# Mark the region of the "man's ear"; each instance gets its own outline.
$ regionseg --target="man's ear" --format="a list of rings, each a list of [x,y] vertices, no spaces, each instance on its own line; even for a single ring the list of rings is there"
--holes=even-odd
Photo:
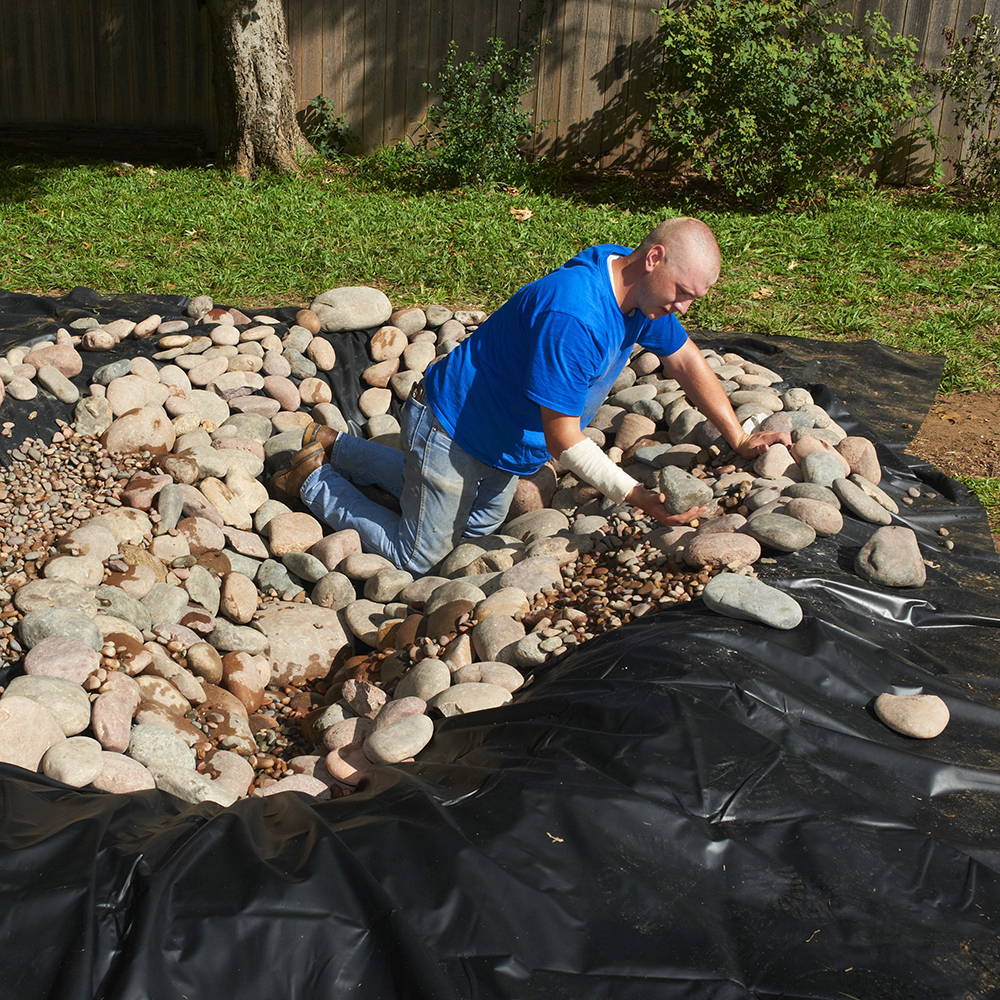
[[[647,252],[645,258],[645,269],[647,273],[652,271],[664,261],[666,260],[666,252],[665,247],[661,244],[654,244]]]

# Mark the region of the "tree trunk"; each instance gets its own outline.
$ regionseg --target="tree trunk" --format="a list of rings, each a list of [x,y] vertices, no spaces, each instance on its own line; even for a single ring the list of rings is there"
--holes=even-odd
[[[298,171],[296,155],[314,152],[298,125],[286,24],[281,0],[207,0],[217,58],[215,65],[223,158],[240,175],[249,176],[259,166],[269,166],[280,171]]]

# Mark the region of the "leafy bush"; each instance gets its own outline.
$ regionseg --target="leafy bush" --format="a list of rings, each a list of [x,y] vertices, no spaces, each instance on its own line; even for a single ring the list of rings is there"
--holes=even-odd
[[[534,135],[533,114],[520,106],[520,98],[533,88],[532,65],[536,48],[521,52],[511,49],[499,37],[487,40],[487,53],[484,57],[471,54],[465,61],[457,61],[457,44],[452,40],[436,85],[423,84],[428,91],[437,91],[437,100],[427,111],[427,130],[418,145],[420,168],[427,182],[449,186],[511,180],[525,161],[521,146]]]
[[[953,121],[959,131],[958,138],[964,141],[960,155],[950,161],[954,165],[956,181],[967,186],[984,190],[1000,189],[1000,25],[995,24],[989,15],[971,17],[965,35],[959,39],[951,28],[945,31],[948,51],[941,70],[929,73],[931,82],[941,90],[943,96],[954,100]]]
[[[740,199],[771,199],[817,189],[839,171],[858,171],[871,162],[872,153],[891,142],[900,123],[927,110],[927,88],[915,59],[917,40],[893,33],[882,14],[866,14],[864,32],[846,30],[850,19],[822,0],[689,0],[658,10],[662,62],[656,69],[656,88],[648,94],[655,108],[649,130],[650,140],[679,166],[683,164]],[[931,136],[924,116],[923,135]]]
[[[335,105],[323,95],[319,95],[308,103],[303,118],[303,130],[317,153],[331,160],[339,160],[353,142],[353,136],[345,120],[336,114]]]

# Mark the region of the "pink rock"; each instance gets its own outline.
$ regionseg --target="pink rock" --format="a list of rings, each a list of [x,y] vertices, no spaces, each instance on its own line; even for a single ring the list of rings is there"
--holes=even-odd
[[[177,530],[187,541],[191,554],[196,556],[209,552],[218,551],[225,547],[225,536],[220,527],[201,517],[188,517],[181,520],[177,526]]]
[[[97,789],[112,793],[123,794],[155,788],[155,783],[152,775],[145,766],[135,760],[120,753],[104,751],[102,755],[102,770],[92,784]]]
[[[392,725],[411,715],[422,714],[426,712],[427,704],[423,699],[413,696],[408,696],[389,701],[378,714],[374,721],[372,729],[377,731]],[[326,734],[324,734],[324,743],[331,749],[335,748],[326,743]]]
[[[238,624],[246,624],[250,622],[258,607],[259,593],[253,581],[243,574],[236,572],[231,572],[224,577],[221,590],[220,610],[228,619]]]
[[[297,684],[324,677],[350,653],[350,644],[336,611],[305,603],[273,602],[263,607],[254,625],[268,638],[273,680],[280,685]]]
[[[355,529],[345,529],[324,537],[311,546],[308,550],[309,554],[313,555],[321,561],[328,570],[334,570],[339,563],[349,555],[361,552],[360,537]]]
[[[656,423],[650,418],[636,413],[628,412],[623,415],[614,440],[614,446],[620,448],[623,452],[629,449],[639,440],[656,432]]]
[[[71,637],[49,636],[33,647],[26,655],[24,661],[24,669],[27,674],[63,678],[81,684],[100,666],[100,654],[80,641]]]
[[[322,525],[317,519],[308,514],[296,512],[281,513],[271,519],[267,525],[270,552],[276,559],[291,552],[305,552],[322,539],[323,535]]]
[[[263,379],[263,391],[269,396],[278,401],[282,409],[291,411],[298,410],[301,404],[301,398],[298,388],[289,378],[270,374]]]
[[[745,534],[721,532],[713,532],[704,535],[699,534],[687,542],[684,558],[688,565],[697,568],[704,567],[726,567],[737,569],[754,563],[761,557],[761,545],[753,538]]]
[[[33,366],[38,369],[45,365],[52,365],[68,378],[72,378],[82,371],[83,363],[80,355],[71,344],[50,344],[34,348],[25,358],[23,362]]]
[[[335,724],[323,732],[322,742],[324,747],[329,751],[334,751],[353,746],[360,746],[372,728],[372,721],[360,716],[347,719]]]
[[[91,729],[95,737],[104,749],[122,753],[128,746],[130,735],[132,719],[142,699],[138,683],[119,672],[114,672],[119,676],[132,684],[131,688],[121,683],[99,695],[92,706]],[[149,680],[161,680],[156,677]]]
[[[229,437],[219,438],[213,441],[213,447],[218,450],[224,450],[228,449],[244,451],[254,455],[263,461],[265,456],[263,446],[259,441],[249,438],[235,437]]]
[[[361,747],[352,745],[331,751],[325,758],[326,767],[330,774],[339,781],[355,786],[370,775],[371,763],[365,755]]]
[[[390,389],[373,387],[363,391],[358,400],[359,409],[367,417],[387,413],[392,402],[392,393]]]
[[[246,708],[248,713],[254,713],[263,704],[265,688],[271,678],[271,668],[269,659],[262,655],[255,655],[240,651],[226,653],[223,659],[223,686],[239,699]]]
[[[172,482],[172,477],[165,474],[157,474],[146,471],[136,473],[132,476],[122,493],[122,500],[131,507],[144,510],[148,510],[152,507],[154,498],[162,487]]]
[[[212,780],[213,790],[217,793],[217,797],[231,803],[247,795],[254,776],[254,769],[244,757],[227,750],[216,750],[206,757],[209,773],[216,772]]]
[[[362,381],[369,386],[379,388],[384,388],[389,385],[391,379],[399,370],[399,363],[397,359],[389,359],[370,366],[362,372]]]
[[[37,701],[11,694],[0,699],[0,761],[16,765],[37,772],[42,757],[49,748],[65,739],[64,731],[51,712]]]
[[[300,397],[305,404],[312,405],[332,402],[332,391],[328,383],[322,379],[311,377],[302,380],[299,386]]]
[[[329,797],[329,788],[325,783],[318,779],[306,774],[290,774],[276,782],[261,789],[259,795],[266,797],[284,792],[300,792],[315,797]]]
[[[404,331],[394,326],[383,326],[374,333],[369,343],[369,351],[374,361],[380,362],[397,358],[402,354],[409,342]]]
[[[386,693],[372,683],[351,678],[344,682],[342,693],[342,697],[358,715],[368,718],[374,718],[386,703],[387,699]]]
[[[333,346],[326,338],[319,336],[314,336],[313,340],[307,346],[305,353],[306,357],[313,361],[319,371],[330,371],[336,366],[336,354]]]
[[[557,483],[554,466],[547,462],[534,474],[519,479],[507,516],[508,520],[527,512],[545,507],[551,502]]]
[[[230,409],[234,412],[259,414],[270,418],[280,411],[281,405],[277,399],[257,395],[238,397],[229,402]]]
[[[131,374],[114,379],[107,388],[106,398],[111,405],[115,417],[119,417],[133,410],[149,406],[157,407],[162,406],[169,396],[169,388],[157,382],[153,383],[139,375]]]
[[[874,444],[866,438],[855,436],[847,436],[837,446],[837,450],[848,463],[851,472],[860,475],[873,484],[878,485],[882,477],[882,472]]]
[[[122,454],[147,451],[154,455],[163,454],[171,450],[176,437],[174,427],[164,410],[159,407],[143,407],[116,418],[101,438],[102,443],[110,454]]]

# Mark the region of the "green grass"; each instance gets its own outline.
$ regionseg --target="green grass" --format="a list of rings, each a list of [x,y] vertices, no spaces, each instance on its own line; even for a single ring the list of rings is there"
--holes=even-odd
[[[964,484],[975,493],[986,510],[989,520],[991,531],[996,535],[1000,536],[1000,478],[996,477],[985,478],[959,477]]]
[[[0,159],[0,287],[26,291],[63,291],[81,283],[105,292],[204,292],[225,303],[260,306],[306,302],[319,290],[343,284],[373,284],[385,290],[396,304],[433,302],[494,308],[519,286],[557,265],[585,245],[609,240],[633,246],[659,218],[683,211],[699,215],[715,228],[725,257],[722,278],[711,294],[690,311],[689,326],[843,339],[873,338],[892,346],[947,355],[944,390],[1000,388],[1000,209],[961,205],[944,194],[854,191],[835,195],[826,205],[800,213],[700,209],[637,182],[603,179],[591,184],[545,183],[530,192],[470,191],[420,193],[393,191],[376,178],[310,163],[302,177],[265,175],[248,181],[210,167],[143,167],[124,171],[110,164],[83,164]],[[521,223],[509,213],[512,207],[531,209],[533,218]]]

